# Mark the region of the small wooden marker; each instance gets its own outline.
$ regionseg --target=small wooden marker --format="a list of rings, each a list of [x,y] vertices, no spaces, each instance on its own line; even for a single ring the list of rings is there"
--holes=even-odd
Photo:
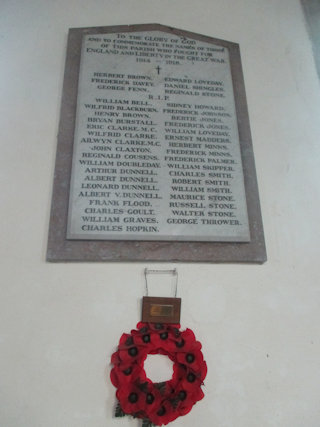
[[[172,323],[176,324],[180,323],[181,303],[181,298],[152,297],[144,296],[142,303],[142,322],[157,323]]]

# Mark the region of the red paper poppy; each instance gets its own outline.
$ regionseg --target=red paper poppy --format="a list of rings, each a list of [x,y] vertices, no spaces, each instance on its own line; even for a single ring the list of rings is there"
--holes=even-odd
[[[160,402],[160,403],[156,409],[152,414],[149,414],[149,420],[154,424],[159,426],[163,425],[167,425],[170,422],[174,421],[180,414],[174,407],[172,403],[167,399]]]

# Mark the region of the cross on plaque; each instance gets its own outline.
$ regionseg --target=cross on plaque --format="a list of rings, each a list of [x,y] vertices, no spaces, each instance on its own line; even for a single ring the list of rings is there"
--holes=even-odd
[[[158,74],[159,76],[160,72],[161,69],[159,65],[156,67],[157,72],[158,70]]]

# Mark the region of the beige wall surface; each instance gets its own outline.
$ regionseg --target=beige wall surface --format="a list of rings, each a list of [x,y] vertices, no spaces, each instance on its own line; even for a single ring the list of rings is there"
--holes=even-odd
[[[138,426],[137,420],[112,418],[115,390],[109,381],[109,359],[122,332],[134,327],[140,316],[140,299],[144,292],[143,267],[157,268],[157,264],[143,263],[46,263],[45,257],[67,34],[68,28],[155,22],[239,43],[241,49],[269,262],[263,265],[161,264],[162,268],[178,267],[179,276],[179,294],[182,298],[182,327],[191,327],[202,342],[209,370],[204,389],[206,396],[188,415],[175,421],[173,426],[260,427],[318,427],[320,423],[320,275],[319,271],[320,207],[320,109],[319,84],[301,7],[298,0],[92,0],[1,0],[0,5],[0,170],[1,180],[0,203],[1,215],[0,260],[1,264],[0,307],[0,425],[6,427],[67,427]]]

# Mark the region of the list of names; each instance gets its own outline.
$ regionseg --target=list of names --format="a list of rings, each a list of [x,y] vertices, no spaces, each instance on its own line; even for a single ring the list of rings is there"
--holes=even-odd
[[[168,240],[194,241],[225,241],[244,242],[250,239],[240,147],[228,50],[224,47],[156,31],[85,35],[82,48],[68,218],[68,238],[86,240]]]

